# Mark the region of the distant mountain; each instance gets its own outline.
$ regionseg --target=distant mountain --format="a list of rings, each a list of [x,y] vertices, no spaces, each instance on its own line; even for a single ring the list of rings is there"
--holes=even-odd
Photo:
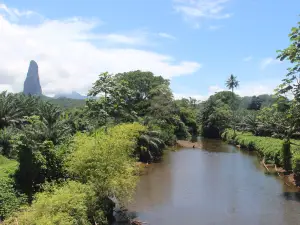
[[[74,108],[83,107],[85,106],[85,100],[83,99],[72,99],[63,97],[57,98],[52,98],[44,95],[40,97],[42,99],[56,105],[60,106],[61,108],[70,109]]]
[[[71,93],[60,93],[55,95],[54,97],[55,99],[62,98],[77,99],[85,99],[89,97],[85,96],[84,96],[74,91]]]
[[[33,60],[31,60],[30,63],[24,85],[23,93],[27,95],[42,95],[42,89],[40,83],[38,67],[38,64]]]

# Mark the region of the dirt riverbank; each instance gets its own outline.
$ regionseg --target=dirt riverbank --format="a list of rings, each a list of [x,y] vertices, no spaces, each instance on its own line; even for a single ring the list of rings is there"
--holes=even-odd
[[[200,148],[203,146],[198,142],[194,142],[183,140],[178,140],[177,142],[177,146],[180,147],[189,148],[193,148],[194,145],[194,148]]]
[[[276,173],[283,181],[287,186],[293,186],[298,188],[298,190],[300,190],[299,181],[296,180],[295,175],[294,173],[287,173],[282,167],[278,167],[274,164],[275,165],[270,164],[266,165],[263,161],[261,162],[267,170],[269,172]]]
[[[274,173],[276,173],[283,181],[287,186],[291,186],[296,187],[299,191],[300,189],[299,181],[295,178],[295,174],[293,173],[288,173],[281,167],[277,167],[276,164],[265,164],[265,162],[264,158],[263,158],[260,163],[265,168],[267,172]],[[241,149],[241,147],[240,145],[236,145],[236,147],[242,150],[248,151],[248,149],[246,148]]]

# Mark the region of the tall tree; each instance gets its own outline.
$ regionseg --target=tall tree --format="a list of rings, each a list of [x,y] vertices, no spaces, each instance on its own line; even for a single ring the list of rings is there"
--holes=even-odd
[[[283,79],[283,83],[277,88],[277,95],[281,96],[283,95],[290,94],[294,97],[292,101],[289,102],[290,106],[288,107],[289,109],[287,113],[288,119],[292,122],[289,133],[292,134],[292,130],[297,130],[300,126],[300,68],[300,22],[298,22],[297,26],[292,28],[289,35],[291,44],[286,49],[277,51],[280,54],[276,57],[282,61],[287,59],[292,65],[289,69],[288,67],[288,72],[285,79]]]
[[[6,91],[1,93],[0,94],[0,129],[4,129],[3,128],[13,124],[15,124],[19,122],[23,114],[21,109],[17,103],[15,96],[11,93],[7,93]]]
[[[202,128],[202,136],[210,138],[219,138],[221,133],[225,130],[224,129],[228,127],[228,122],[231,113],[229,105],[223,102],[221,97],[220,99],[220,93],[217,93],[217,94],[210,96],[208,100],[204,102],[202,108],[200,112],[200,116],[199,120],[201,124]]]
[[[287,160],[284,165],[289,169],[291,152],[290,149],[290,139],[293,133],[299,130],[300,124],[300,63],[300,22],[298,22],[297,26],[292,28],[289,35],[291,44],[287,48],[283,50],[278,50],[279,55],[276,57],[282,61],[287,60],[291,65],[282,84],[277,88],[277,94],[280,96],[290,94],[294,97],[290,104],[288,111],[286,114],[286,121],[288,121],[288,125],[286,128],[285,140],[283,145],[283,149],[284,155],[288,155]]]
[[[231,74],[227,81],[226,80],[226,84],[227,88],[231,90],[232,92],[233,93],[234,93],[234,89],[238,87],[239,85],[239,80],[238,82],[237,77],[232,74]]]
[[[155,118],[168,118],[170,117],[170,113],[174,113],[175,107],[173,103],[173,95],[168,85],[163,84],[158,86],[154,89],[151,90],[150,95],[150,104],[149,111],[148,113]]]
[[[235,115],[234,102],[235,100],[234,95],[235,97],[234,93],[234,89],[238,87],[239,85],[239,80],[238,82],[237,77],[232,74],[231,74],[227,81],[226,80],[226,84],[227,88],[231,90],[232,92],[232,105],[231,103],[232,108],[232,112],[233,120],[232,118],[233,126],[234,133],[235,135],[236,127],[236,120]]]
[[[115,122],[119,122],[123,121],[125,122],[132,121],[135,116],[135,112],[131,109],[133,108],[131,100],[132,96],[132,92],[128,86],[128,82],[123,80],[119,80],[114,76],[106,72],[101,74],[100,73],[98,80],[94,84],[92,88],[89,92],[89,96],[93,96],[94,97],[100,94],[105,94],[98,99],[99,100],[91,99],[88,101],[87,105],[93,113],[94,116],[98,116],[99,114],[104,117],[104,124],[107,124],[107,119],[110,115],[110,117],[114,118]],[[100,120],[102,118],[97,118]]]
[[[283,83],[278,87],[277,91],[279,94],[283,94],[292,93],[295,99],[299,104],[300,102],[300,23],[299,21],[297,27],[293,27],[290,34],[289,35],[291,44],[290,45],[290,46],[283,50],[278,50],[279,55],[276,57],[282,61],[284,60],[288,60],[292,65],[292,67],[288,68],[288,72],[285,79],[283,79]]]
[[[165,79],[161,76],[155,76],[152,72],[144,71],[136,70],[138,71],[133,71],[122,73],[116,74],[115,76],[117,80],[127,82],[127,85],[132,92],[132,94],[131,103],[138,115],[139,116],[145,116],[148,112],[148,110],[150,106],[150,101],[152,97],[152,93],[154,89],[157,89],[160,85],[164,85],[169,86],[169,80]]]
[[[58,153],[54,147],[53,142],[49,139],[54,138],[56,143],[63,141],[62,138],[66,133],[55,134],[55,136],[50,132],[45,123],[45,119],[41,119],[37,116],[33,116],[28,118],[27,117],[27,122],[15,143],[15,147],[18,153],[19,166],[16,172],[16,179],[18,187],[28,196],[28,200],[32,201],[34,193],[40,190],[40,185],[47,181],[55,180],[62,177],[62,169],[63,155]],[[53,127],[53,130],[57,130],[58,127]]]
[[[98,79],[93,85],[92,89],[89,91],[88,96],[92,96],[94,97],[100,94],[104,94],[104,102],[103,107],[104,105],[104,111],[106,112],[108,102],[107,100],[108,96],[107,95],[111,92],[114,85],[113,79],[113,75],[108,73],[109,72],[105,72],[100,74]],[[107,117],[105,114],[105,125],[107,122]]]

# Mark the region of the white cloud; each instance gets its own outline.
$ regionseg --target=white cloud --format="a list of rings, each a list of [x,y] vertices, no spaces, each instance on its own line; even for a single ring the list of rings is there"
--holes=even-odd
[[[160,32],[159,34],[158,32],[158,36],[169,39],[175,40],[176,38],[174,36],[167,33]]]
[[[204,96],[196,94],[186,94],[174,93],[174,98],[176,99],[180,99],[185,98],[189,99],[190,97],[195,99],[198,100],[203,101],[207,99],[207,96]]]
[[[128,34],[129,35],[120,34],[116,34],[113,33],[109,34],[91,35],[87,35],[84,39],[86,40],[103,41],[107,44],[111,43],[115,44],[115,43],[131,45],[148,45],[148,41],[146,37],[142,35],[136,36],[138,35],[134,35]]]
[[[183,15],[184,19],[188,21],[192,21],[194,23],[194,27],[196,27],[196,28],[200,26],[200,22],[205,19],[224,19],[229,18],[233,15],[229,13],[224,13],[225,5],[230,1],[228,0],[173,0],[174,3],[174,7],[175,11]]]
[[[14,18],[12,19],[17,19],[18,17],[25,16],[29,16],[35,13],[32,11],[20,11],[17,9],[12,8],[8,8],[5,4],[0,4],[0,10],[5,11],[8,15],[9,16]]]
[[[4,91],[13,92],[13,89],[12,89],[11,85],[4,84],[0,84],[0,93]]]
[[[224,89],[217,85],[211,85],[213,86],[209,86],[208,92],[209,90],[208,94],[211,95],[212,95],[218,92],[223,91],[224,91]]]
[[[245,57],[243,60],[244,62],[248,62],[252,60],[254,58],[251,56],[247,56],[249,57]]]
[[[18,22],[22,16],[23,20],[25,17],[25,19],[33,16],[37,17],[41,19],[42,17],[41,15],[33,11],[28,10],[24,11],[19,11],[18,9],[12,8],[7,7],[5,4],[0,3],[0,13],[3,12],[5,13],[9,20],[16,22]]]
[[[53,20],[47,19],[33,25],[24,25],[10,20],[7,16],[11,10],[3,4],[0,6],[5,9],[5,16],[0,10],[0,47],[1,51],[0,58],[0,77],[7,77],[5,84],[0,80],[0,84],[10,85],[8,86],[1,86],[16,92],[22,91],[24,79],[25,79],[30,60],[36,60],[39,66],[39,71],[42,88],[44,93],[51,95],[58,92],[66,92],[77,91],[82,93],[86,93],[101,72],[108,71],[112,73],[122,72],[139,69],[152,71],[154,74],[161,75],[166,78],[191,74],[198,70],[202,66],[198,63],[189,61],[178,61],[170,56],[157,53],[153,51],[145,50],[137,47],[146,44],[148,40],[144,33],[126,34],[108,33],[110,34],[96,33],[93,30],[99,25],[98,21],[75,18],[64,20]],[[15,13],[16,16],[23,16],[23,13]]]
[[[269,58],[264,58],[261,62],[261,69],[264,69],[270,65],[274,64],[278,64],[282,63],[279,59],[275,59],[271,57],[267,57]]]
[[[251,96],[265,94],[274,94],[274,89],[278,86],[279,82],[279,81],[277,82],[274,80],[270,81],[260,82],[259,83],[255,82],[244,84],[246,85],[241,84],[235,92],[239,95],[242,96]]]
[[[175,99],[188,98],[190,97],[198,100],[203,101],[207,100],[209,97],[209,96],[213,95],[218,92],[223,91],[225,90],[223,89],[217,85],[211,85],[213,86],[209,86],[207,95],[202,95],[193,93],[184,93],[186,94],[180,93],[174,93],[174,97]]]

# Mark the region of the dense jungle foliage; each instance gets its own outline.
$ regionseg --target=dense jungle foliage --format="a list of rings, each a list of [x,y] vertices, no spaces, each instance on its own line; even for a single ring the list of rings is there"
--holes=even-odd
[[[100,74],[89,93],[89,97],[82,106],[77,103],[84,100],[52,99],[43,97],[29,96],[4,92],[0,94],[0,190],[0,220],[6,219],[4,223],[33,224],[105,224],[113,221],[113,210],[116,200],[121,203],[129,199],[136,185],[138,170],[135,162],[139,161],[147,163],[160,160],[167,145],[174,145],[177,139],[188,139],[193,135],[197,135],[199,130],[197,123],[198,102],[194,99],[173,100],[173,95],[169,87],[169,81],[159,76],[154,76],[151,72],[133,71],[114,75],[107,73]]]
[[[0,219],[5,224],[33,225],[56,224],[107,224],[113,221],[114,205],[121,205],[130,198],[134,190],[138,176],[137,161],[148,163],[160,160],[166,147],[175,144],[177,139],[189,139],[193,136],[200,134],[205,137],[222,138],[230,142],[259,152],[266,162],[280,165],[288,172],[294,172],[296,177],[300,177],[300,143],[299,139],[300,129],[300,22],[297,27],[293,28],[290,35],[291,45],[278,53],[278,59],[288,61],[291,65],[286,76],[273,95],[265,95],[246,97],[240,97],[234,93],[239,84],[238,78],[232,74],[225,83],[229,90],[216,93],[203,102],[191,99],[174,100],[169,81],[150,72],[134,71],[116,74],[102,73],[94,83],[87,100],[53,99],[4,92],[0,93]]]

